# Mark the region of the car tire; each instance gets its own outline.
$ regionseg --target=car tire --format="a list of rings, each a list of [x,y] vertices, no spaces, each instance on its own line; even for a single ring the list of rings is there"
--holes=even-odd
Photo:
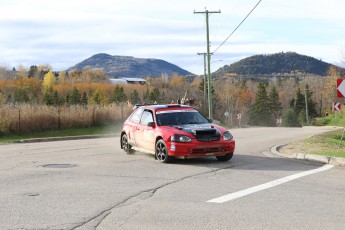
[[[168,163],[172,161],[173,159],[173,157],[169,156],[168,151],[168,150],[164,141],[164,140],[161,139],[157,141],[155,147],[155,157],[159,162],[164,163]]]
[[[216,156],[216,158],[220,161],[228,161],[233,157],[233,153],[228,153],[228,154],[221,156]]]
[[[128,154],[132,153],[134,151],[131,149],[132,147],[128,142],[128,138],[126,134],[123,134],[121,137],[121,146],[124,151]]]

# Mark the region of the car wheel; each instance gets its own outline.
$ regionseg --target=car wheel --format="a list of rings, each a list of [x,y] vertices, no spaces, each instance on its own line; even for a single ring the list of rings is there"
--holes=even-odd
[[[230,154],[227,154],[223,156],[216,156],[216,158],[220,161],[228,161],[233,157],[233,153],[228,153]]]
[[[173,157],[169,156],[167,147],[166,146],[165,142],[161,139],[156,142],[155,155],[156,158],[159,162],[164,163],[168,163],[172,161]]]
[[[124,134],[123,136],[122,134],[121,141],[121,145],[123,150],[127,153],[128,153],[128,154],[132,152],[131,147],[132,147],[128,142],[128,138],[126,134]]]

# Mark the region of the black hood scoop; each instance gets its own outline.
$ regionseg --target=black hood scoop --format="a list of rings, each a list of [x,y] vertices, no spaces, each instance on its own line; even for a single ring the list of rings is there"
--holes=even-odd
[[[191,125],[186,125],[176,126],[176,128],[180,129],[193,135],[198,140],[204,142],[214,141],[218,141],[221,137],[221,135],[219,131],[211,125],[209,124],[189,124]]]

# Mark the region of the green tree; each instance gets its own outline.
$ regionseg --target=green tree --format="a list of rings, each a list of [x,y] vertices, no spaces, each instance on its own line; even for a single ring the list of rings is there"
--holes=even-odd
[[[148,100],[151,103],[159,103],[160,101],[160,94],[161,96],[159,89],[156,87],[150,92]]]
[[[28,78],[34,77],[37,76],[38,72],[38,69],[36,65],[32,65],[34,66],[30,66],[28,74]]]
[[[301,89],[299,88],[297,89],[296,94],[296,100],[294,97],[290,102],[290,107],[293,108],[296,115],[299,119],[300,123],[305,123],[306,121],[306,102],[307,100],[308,112],[308,117],[313,118],[317,116],[316,105],[312,98],[313,92],[310,90],[308,85],[306,85],[305,90],[306,91],[302,93]]]
[[[14,93],[14,98],[15,102],[20,103],[25,103],[29,102],[30,99],[29,98],[27,90],[23,88],[17,88]]]
[[[275,120],[271,111],[270,107],[267,93],[266,88],[266,84],[261,82],[258,86],[258,91],[256,95],[256,100],[254,104],[252,106],[250,110],[249,124],[261,126],[275,126]]]
[[[77,88],[75,87],[73,87],[71,95],[69,99],[69,104],[74,105],[80,104],[81,102],[81,96]]]
[[[147,103],[149,100],[150,92],[148,88],[144,94],[143,93],[143,98],[144,102],[142,103]]]
[[[309,85],[306,85],[305,91],[306,90],[307,101],[308,109],[308,113],[309,117],[314,118],[318,116],[318,114],[316,108],[316,104],[313,100],[312,98],[313,96],[313,92],[310,90]]]
[[[81,99],[81,103],[84,107],[88,105],[88,98],[86,92],[84,92]]]
[[[122,86],[116,85],[116,86],[113,92],[112,96],[111,101],[117,104],[120,104],[122,102],[126,102],[127,100],[127,96],[124,91],[124,88]]]
[[[140,103],[140,99],[139,94],[137,90],[134,90],[130,95],[130,100],[133,105],[138,103],[139,101]]]
[[[55,104],[54,99],[54,93],[52,89],[53,88],[49,89],[45,92],[43,96],[43,100],[46,105],[53,105]]]
[[[285,127],[301,127],[301,123],[300,123],[297,115],[296,114],[294,109],[290,107],[283,115],[282,120],[282,126]]]
[[[281,115],[282,109],[282,105],[280,101],[279,95],[275,86],[272,86],[272,87],[269,94],[268,101],[269,106],[271,111],[272,112],[275,119],[278,119]]]

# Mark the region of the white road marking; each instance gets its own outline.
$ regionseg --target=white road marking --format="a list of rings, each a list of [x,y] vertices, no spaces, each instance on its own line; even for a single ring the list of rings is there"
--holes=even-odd
[[[236,199],[263,190],[271,188],[290,181],[306,176],[324,171],[328,170],[334,167],[334,165],[330,165],[328,164],[321,167],[311,170],[299,173],[285,177],[279,179],[263,184],[253,187],[236,192],[226,195],[213,199],[207,201],[207,202],[214,203],[222,203]]]

